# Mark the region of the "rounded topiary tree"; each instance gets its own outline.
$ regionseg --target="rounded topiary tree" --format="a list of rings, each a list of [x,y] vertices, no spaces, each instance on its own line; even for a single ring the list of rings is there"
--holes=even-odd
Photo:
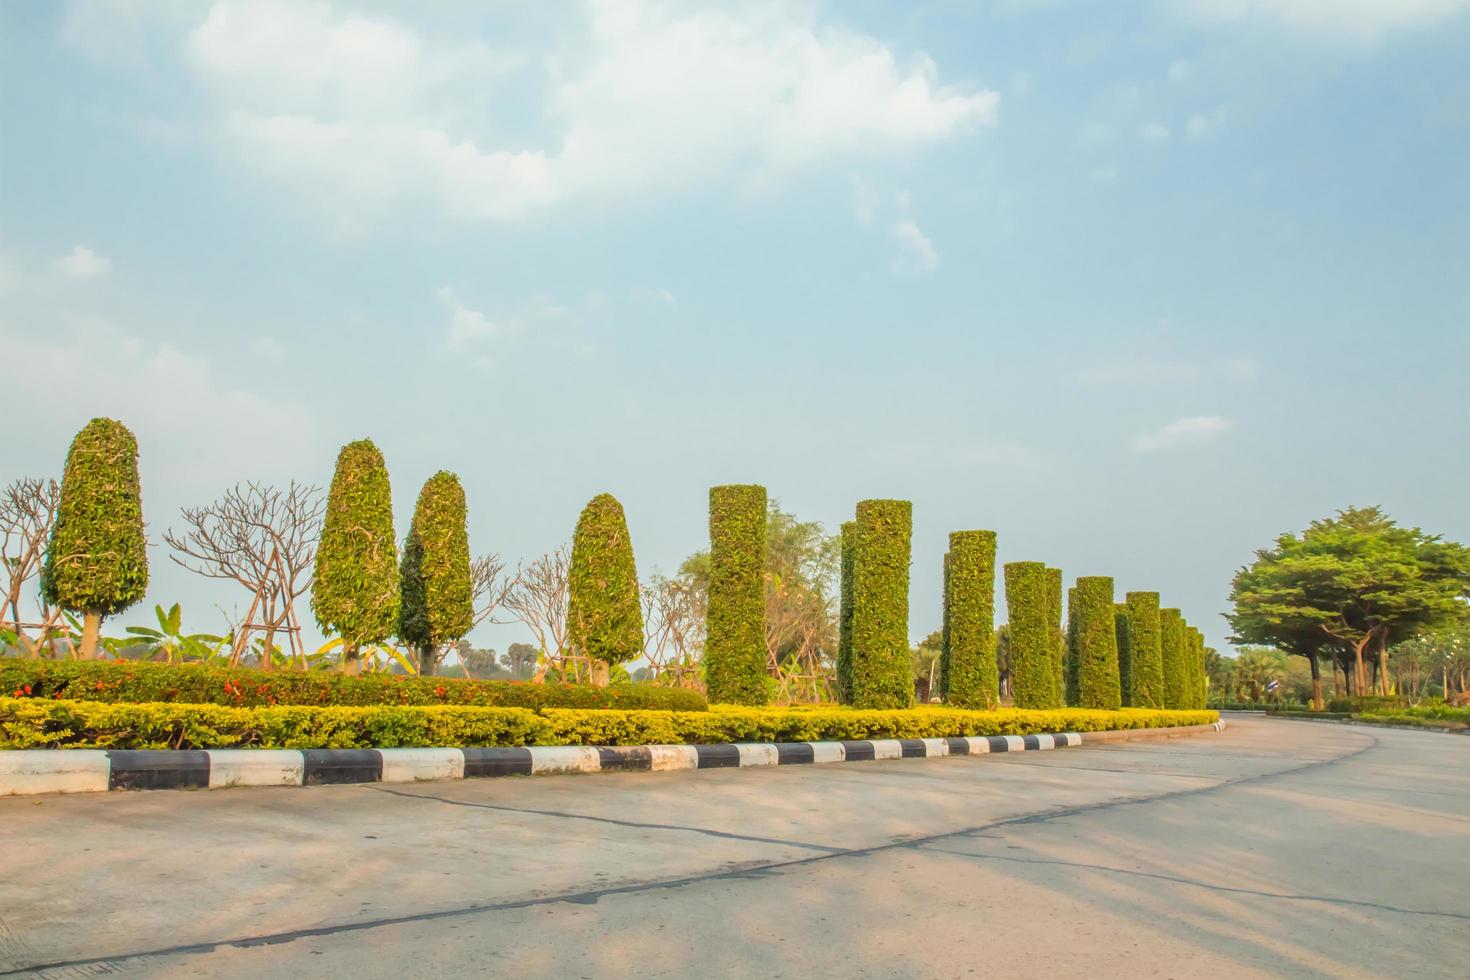
[[[389,478],[383,456],[371,440],[365,439],[346,444],[340,451],[330,488],[316,559],[310,607],[324,632],[337,634],[343,640],[341,669],[350,675],[359,672],[361,647],[385,641],[397,628],[401,601]]]
[[[1164,679],[1159,594],[1155,592],[1131,592],[1126,595],[1128,609],[1129,653],[1129,693],[1128,702],[1133,708],[1164,708],[1166,691]]]
[[[1126,602],[1114,603],[1115,642],[1118,650],[1120,698],[1123,707],[1132,706],[1131,697],[1131,647],[1129,606]]]
[[[850,705],[852,696],[851,681],[852,596],[853,555],[857,536],[856,522],[851,521],[842,523],[840,531],[840,564],[838,642],[836,670],[837,701]]]
[[[760,705],[767,701],[767,655],[764,625],[765,605],[764,582],[767,548],[767,494],[764,487],[755,485],[728,485],[710,489],[709,529],[711,543],[707,614],[707,635],[703,660],[709,700],[716,703]]]
[[[456,474],[440,470],[425,483],[418,496],[400,567],[401,597],[397,636],[418,651],[421,676],[433,675],[443,646],[463,638],[472,628],[474,618],[465,493]]]
[[[644,635],[640,590],[633,550],[622,505],[609,493],[595,496],[583,509],[574,532],[569,572],[568,638],[575,649],[592,661],[594,685],[606,686],[610,666],[637,658],[643,651]]]
[[[864,500],[857,505],[852,574],[851,662],[850,670],[851,704],[861,708],[899,708],[911,706],[915,698],[908,638],[908,604],[912,503],[898,500]]]
[[[1046,596],[1048,604],[1047,623],[1048,639],[1052,652],[1052,680],[1054,687],[1054,702],[1059,705],[1066,705],[1066,638],[1062,623],[1063,607],[1064,575],[1060,568],[1046,567]]]
[[[987,530],[952,532],[949,537],[950,551],[945,555],[944,570],[945,590],[941,686],[946,702],[958,707],[987,709],[997,707],[999,698],[994,625],[994,600],[996,532]]]
[[[1114,617],[1113,578],[1105,576],[1079,577],[1073,595],[1078,608],[1075,617],[1076,631],[1078,707],[1116,711],[1121,705],[1118,653]]]
[[[1164,707],[1171,709],[1186,708],[1189,703],[1189,673],[1185,626],[1181,611],[1176,608],[1165,608],[1160,611],[1160,629],[1164,686]]]
[[[1008,616],[1008,644],[1012,692],[1015,705],[1021,708],[1052,708],[1060,706],[1055,675],[1055,653],[1048,622],[1051,606],[1047,593],[1049,576],[1045,564],[1038,562],[1007,563],[1003,568]]]
[[[75,436],[67,454],[58,507],[42,570],[41,584],[49,603],[82,615],[84,627],[78,655],[90,659],[96,655],[102,619],[132,606],[143,598],[149,582],[136,439],[121,422],[96,417]]]

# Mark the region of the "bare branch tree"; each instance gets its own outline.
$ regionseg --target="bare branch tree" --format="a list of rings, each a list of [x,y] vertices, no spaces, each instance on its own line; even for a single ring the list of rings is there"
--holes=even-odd
[[[567,547],[563,546],[552,553],[546,554],[527,565],[519,567],[512,586],[503,597],[502,603],[515,619],[530,629],[543,655],[532,678],[533,683],[544,683],[547,672],[554,665],[561,669],[565,662],[568,644],[568,588],[569,554]]]
[[[521,571],[518,567],[514,573],[508,573],[505,562],[496,552],[476,557],[471,566],[473,625],[477,626],[483,622],[502,623],[495,618],[495,612],[506,605],[508,597],[519,583]]]
[[[4,609],[0,611],[0,624],[7,624],[15,633],[20,646],[33,656],[37,650],[28,640],[19,607],[28,582],[39,576],[60,500],[60,486],[54,479],[20,478],[7,485],[0,495],[0,558],[3,562],[7,578]],[[37,592],[37,600],[41,621],[35,624],[42,634],[42,643],[58,618],[59,611],[51,608]]]
[[[669,579],[655,574],[642,588],[645,629],[645,653],[653,678],[675,686],[693,688],[699,686],[698,667],[705,643],[707,594],[689,575]]]
[[[187,528],[181,535],[167,530],[163,539],[176,552],[169,557],[180,566],[207,577],[234,580],[252,593],[252,611],[260,605],[265,636],[262,666],[269,666],[277,629],[295,630],[294,602],[310,588],[313,565],[326,502],[319,487],[292,482],[284,489],[252,482],[232,488],[216,501],[204,507],[182,509],[181,514]]]

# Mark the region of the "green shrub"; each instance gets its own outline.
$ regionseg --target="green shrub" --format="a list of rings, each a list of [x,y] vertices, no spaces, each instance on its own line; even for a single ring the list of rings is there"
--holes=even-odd
[[[1368,695],[1355,697],[1333,698],[1327,701],[1327,710],[1335,712],[1345,712],[1349,713],[1390,711],[1408,707],[1408,699],[1401,695]]]
[[[1070,706],[1077,706],[1079,702],[1079,667],[1077,641],[1077,610],[1076,587],[1067,590],[1066,623],[1064,638],[1064,702]]]
[[[705,710],[706,700],[698,691],[641,684],[616,684],[606,687],[448,678],[430,678],[385,674],[345,675],[324,671],[298,672],[124,661],[55,661],[0,658],[0,696],[58,698],[116,703],[169,702],[239,706],[299,705],[333,706],[433,705],[437,704],[537,708],[545,707]]]
[[[1191,699],[1189,707],[1193,709],[1205,708],[1208,698],[1208,673],[1205,661],[1205,642],[1203,633],[1196,628],[1190,626],[1191,644]]]
[[[438,649],[467,635],[474,623],[472,587],[465,494],[456,474],[440,470],[425,483],[418,498],[404,550],[400,569],[401,597],[397,636],[420,652],[420,674],[427,676],[434,674]]]
[[[1115,642],[1118,650],[1120,697],[1123,708],[1131,706],[1131,671],[1130,620],[1129,607],[1126,602],[1114,603],[1114,618]]]
[[[1163,708],[1165,703],[1166,689],[1164,679],[1159,594],[1155,592],[1130,592],[1126,596],[1129,613],[1128,619],[1130,660],[1129,679],[1129,702],[1133,707],[1148,708]]]
[[[994,601],[996,532],[987,530],[951,532],[944,567],[945,592],[941,670],[941,688],[946,702],[957,707],[987,709],[996,707],[999,702],[994,623]]]
[[[752,485],[730,485],[710,489],[709,529],[711,544],[707,616],[707,634],[703,662],[709,698],[714,702],[753,705],[765,704],[767,694],[767,654],[764,629],[765,602],[764,584],[767,544],[767,495],[764,487]]]
[[[1078,608],[1076,619],[1079,707],[1114,711],[1121,706],[1119,664],[1114,617],[1114,585],[1112,577],[1100,576],[1079,577],[1074,594]]]
[[[908,500],[864,500],[857,505],[852,563],[852,598],[850,671],[851,703],[858,708],[899,708],[913,704],[914,692],[908,638],[908,602],[912,505]]]
[[[1017,708],[1048,709],[1060,707],[1054,669],[1054,654],[1048,624],[1050,605],[1047,594],[1048,574],[1046,566],[1039,562],[1017,562],[1006,564],[1003,569],[1007,605],[1011,679],[1013,698]]]
[[[643,652],[644,634],[640,591],[633,550],[622,506],[610,493],[595,496],[584,508],[574,531],[569,573],[568,634],[576,650],[608,666],[637,658]]]
[[[370,439],[347,443],[340,451],[330,489],[316,557],[311,606],[322,631],[337,634],[344,640],[342,666],[349,674],[359,670],[358,650],[362,645],[383,642],[397,629],[400,604],[399,578],[393,524],[390,482],[383,456]]]
[[[1061,706],[1066,704],[1066,637],[1062,626],[1064,578],[1061,568],[1046,567],[1046,596],[1049,604],[1047,618],[1048,641],[1052,654],[1052,677],[1054,704]]]
[[[444,747],[544,745],[621,745],[922,738],[1099,731],[1212,724],[1219,716],[1213,711],[1173,712],[1130,710],[1113,712],[1078,709],[971,711],[933,706],[895,710],[813,709],[731,707],[705,712],[546,709],[541,715],[526,709],[464,706],[236,708],[187,704],[109,704],[83,701],[0,698],[0,749],[69,748],[122,749]]]
[[[1189,670],[1184,619],[1178,608],[1166,608],[1160,610],[1160,627],[1164,683],[1165,706],[1170,709],[1181,709],[1189,705]]]
[[[852,699],[852,658],[851,653],[852,645],[853,553],[857,537],[856,522],[851,521],[841,524],[840,539],[839,627],[836,673],[837,700],[844,704],[850,704]]]
[[[102,618],[135,605],[147,592],[148,570],[136,438],[120,421],[95,417],[76,435],[68,451],[61,486],[60,499],[41,574],[41,587],[49,603],[83,615],[85,625],[79,655],[88,658],[95,656]]]

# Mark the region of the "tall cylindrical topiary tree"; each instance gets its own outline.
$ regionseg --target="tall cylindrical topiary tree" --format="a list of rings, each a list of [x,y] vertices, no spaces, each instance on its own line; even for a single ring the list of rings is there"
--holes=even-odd
[[[1164,707],[1166,690],[1164,678],[1159,599],[1157,592],[1129,592],[1126,597],[1129,613],[1129,703],[1132,707],[1157,709]]]
[[[1047,578],[1046,595],[1049,603],[1047,625],[1050,646],[1053,654],[1052,675],[1055,702],[1059,705],[1066,705],[1066,637],[1063,625],[1064,608],[1063,603],[1064,581],[1063,571],[1059,568],[1046,567]]]
[[[852,598],[853,556],[857,538],[856,521],[842,523],[840,531],[839,631],[836,670],[837,698],[840,703],[850,704],[852,700]]]
[[[1118,648],[1120,696],[1122,707],[1132,706],[1131,697],[1131,630],[1129,607],[1127,602],[1114,603],[1115,642]]]
[[[908,600],[912,506],[908,500],[864,500],[857,505],[852,579],[851,663],[851,703],[858,708],[901,708],[913,705],[914,693],[908,641]]]
[[[149,583],[136,438],[122,423],[111,419],[95,418],[75,436],[67,454],[58,507],[42,569],[41,584],[49,603],[82,615],[84,627],[78,654],[87,659],[95,657],[103,618],[126,609],[142,599]]]
[[[710,489],[709,529],[711,544],[711,569],[708,589],[707,634],[703,663],[710,702],[761,706],[767,699],[767,656],[764,631],[764,575],[767,547],[767,494],[764,487],[753,485],[728,485]]]
[[[1191,695],[1191,708],[1201,709],[1206,706],[1208,697],[1208,677],[1205,662],[1205,643],[1203,633],[1192,625],[1189,629],[1190,639]]]
[[[1066,705],[1075,706],[1079,703],[1079,667],[1077,637],[1077,608],[1076,587],[1067,590],[1066,625],[1064,636],[1064,678],[1065,682],[1064,699]]]
[[[1008,616],[1008,635],[1011,681],[1014,704],[1021,708],[1054,708],[1060,706],[1056,681],[1054,644],[1048,625],[1051,606],[1048,596],[1048,574],[1046,566],[1039,562],[1007,563],[1003,568]]]
[[[605,687],[609,666],[636,658],[643,651],[644,635],[640,591],[633,550],[622,506],[612,495],[604,493],[592,499],[584,508],[574,532],[569,571],[568,635],[574,648],[592,660],[594,683]]]
[[[1165,608],[1160,611],[1160,625],[1164,684],[1164,708],[1179,709],[1187,707],[1189,703],[1189,673],[1185,626],[1181,611],[1176,608]]]
[[[433,475],[421,489],[403,551],[400,569],[400,606],[397,636],[418,651],[421,676],[433,675],[443,646],[463,638],[472,628],[474,618],[465,493],[457,476],[445,470]]]
[[[999,698],[994,625],[994,600],[996,535],[993,530],[955,531],[949,537],[950,549],[945,559],[944,646],[942,660],[942,688],[946,702],[959,707],[985,709],[997,707]]]
[[[371,440],[363,439],[345,445],[340,452],[328,494],[327,507],[316,557],[311,599],[313,613],[324,632],[338,634],[343,640],[342,671],[354,674],[359,671],[361,646],[385,641],[397,629],[401,600],[389,477],[382,454]]]
[[[1121,705],[1118,653],[1114,619],[1113,578],[1105,576],[1079,577],[1073,594],[1077,604],[1076,623],[1078,675],[1078,707],[1116,711]]]

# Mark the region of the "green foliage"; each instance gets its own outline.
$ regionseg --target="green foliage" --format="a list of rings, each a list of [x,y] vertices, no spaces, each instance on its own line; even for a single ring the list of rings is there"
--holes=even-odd
[[[1153,592],[1130,592],[1125,596],[1128,608],[1130,664],[1129,677],[1129,702],[1133,707],[1148,708],[1161,708],[1165,706],[1166,692],[1163,657],[1159,593]]]
[[[59,504],[41,575],[42,588],[47,601],[62,608],[95,616],[113,615],[141,601],[148,585],[148,571],[136,437],[121,423],[111,419],[95,418],[75,436],[67,454]]]
[[[707,636],[703,660],[709,699],[722,703],[756,705],[765,703],[767,695],[767,652],[764,625],[765,608],[764,575],[767,558],[767,495],[764,487],[753,485],[729,485],[710,489],[709,520],[711,566],[708,593]]]
[[[1131,628],[1129,606],[1127,602],[1114,603],[1114,618],[1115,640],[1118,649],[1119,667],[1120,697],[1123,707],[1131,707]]]
[[[1112,577],[1100,576],[1079,577],[1074,594],[1077,607],[1076,621],[1079,707],[1114,711],[1121,706],[1119,664],[1114,617],[1114,586]]]
[[[1174,710],[1183,709],[1189,702],[1189,680],[1190,676],[1186,640],[1186,627],[1180,610],[1176,608],[1160,609],[1160,627],[1164,681],[1164,693],[1165,707]]]
[[[839,628],[839,635],[836,671],[837,700],[844,704],[850,704],[852,699],[852,600],[853,552],[857,538],[857,529],[855,520],[841,524],[840,543]]]
[[[223,657],[229,653],[232,637],[201,633],[187,634],[182,631],[182,611],[179,603],[174,603],[167,612],[161,605],[154,606],[158,629],[127,625],[125,632],[138,639],[135,644],[143,646],[150,659],[162,658],[168,662],[203,661]],[[134,643],[124,640],[116,644],[120,647],[132,647]]]
[[[451,706],[336,707],[286,706],[243,708],[177,703],[111,704],[83,701],[0,698],[0,749],[45,748],[99,748],[122,749],[441,747],[546,745],[623,745],[919,738],[1099,731],[1213,724],[1219,717],[1214,711],[1171,712],[1128,710],[1113,712],[1077,709],[972,711],[931,706],[899,710],[799,709],[730,707],[704,712],[546,709],[540,713],[518,708]]]
[[[1056,683],[1054,646],[1048,624],[1052,605],[1048,596],[1049,575],[1046,566],[1039,562],[1007,563],[1003,568],[1008,616],[1008,643],[1013,699],[1017,708],[1048,709],[1060,707],[1059,689]]]
[[[370,439],[351,442],[341,449],[330,488],[316,560],[311,599],[311,606],[322,631],[339,635],[345,640],[344,661],[350,671],[358,647],[383,642],[397,629],[400,604],[399,579],[393,524],[390,481],[383,456]]]
[[[851,703],[858,708],[902,708],[913,703],[908,636],[908,604],[912,503],[898,500],[864,500],[857,505],[853,550],[851,642]]]
[[[1191,627],[1190,631],[1192,640],[1191,657],[1191,699],[1189,707],[1196,709],[1205,707],[1208,699],[1208,674],[1206,668],[1206,648],[1203,633],[1196,628]]]
[[[400,570],[401,598],[397,636],[404,642],[422,650],[434,649],[462,638],[473,626],[473,604],[465,493],[456,474],[440,470],[425,483],[419,495],[404,548]]]
[[[612,495],[604,493],[593,498],[584,508],[574,531],[569,573],[568,631],[575,649],[605,664],[623,663],[642,654],[644,637],[640,590],[633,550],[622,506]]]
[[[1077,610],[1076,587],[1067,590],[1066,623],[1063,641],[1064,645],[1064,702],[1071,707],[1079,704],[1079,666],[1077,640]]]
[[[324,706],[451,705],[540,708],[545,707],[704,710],[707,702],[698,691],[649,685],[615,684],[605,688],[565,684],[531,684],[497,680],[482,681],[444,677],[430,678],[383,673],[351,676],[323,670],[302,672],[122,661],[58,661],[0,658],[0,694],[17,697],[60,698],[118,703],[171,702],[233,706],[306,705]]]
[[[994,610],[996,532],[987,530],[952,532],[949,537],[949,550],[944,559],[945,600],[942,638],[941,687],[946,702],[957,707],[989,709],[998,706],[999,694],[995,645]]]
[[[1046,567],[1046,597],[1048,604],[1047,621],[1048,641],[1052,654],[1052,666],[1053,704],[1066,705],[1066,669],[1067,643],[1062,621],[1064,612],[1063,603],[1064,577],[1061,568]]]

